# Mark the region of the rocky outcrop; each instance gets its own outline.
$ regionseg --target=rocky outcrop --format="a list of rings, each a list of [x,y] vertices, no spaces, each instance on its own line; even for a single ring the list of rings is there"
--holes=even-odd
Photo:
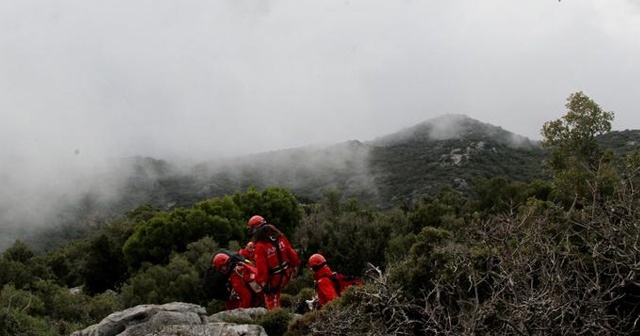
[[[226,323],[230,319],[251,319],[267,312],[264,308],[239,309],[231,311],[227,311],[208,316],[204,307],[187,303],[175,302],[162,305],[141,305],[110,314],[99,323],[82,330],[73,332],[70,336],[144,336],[148,335],[161,336],[177,335],[190,336],[268,336],[263,328],[259,325]]]
[[[259,307],[257,308],[237,309],[219,312],[208,317],[207,318],[208,322],[227,322],[234,321],[253,320],[267,313],[267,308]]]

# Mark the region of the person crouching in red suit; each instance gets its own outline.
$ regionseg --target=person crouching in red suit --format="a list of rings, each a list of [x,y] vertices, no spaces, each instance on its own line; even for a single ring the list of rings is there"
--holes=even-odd
[[[308,266],[314,272],[313,276],[317,291],[318,301],[318,308],[320,308],[340,295],[336,292],[336,287],[331,277],[333,273],[329,266],[328,266],[325,258],[320,254],[313,254],[309,259]]]
[[[234,266],[230,266],[230,258],[227,254],[219,253],[214,256],[213,260],[213,264],[216,269],[222,273],[229,275],[229,282],[231,286],[231,293],[229,297],[225,302],[225,309],[228,310],[240,308],[248,308],[261,306],[262,301],[261,288],[256,281],[256,277],[257,271],[255,267],[249,264],[243,262],[239,262]]]

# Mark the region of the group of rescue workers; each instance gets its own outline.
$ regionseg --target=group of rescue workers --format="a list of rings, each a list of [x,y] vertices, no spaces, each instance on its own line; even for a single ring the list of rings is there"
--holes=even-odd
[[[292,277],[297,274],[301,261],[285,235],[273,225],[268,223],[262,216],[256,215],[248,220],[247,226],[251,239],[238,253],[243,256],[245,261],[231,263],[231,258],[228,254],[222,253],[215,254],[212,259],[213,267],[220,272],[228,275],[231,294],[225,302],[225,309],[247,308],[260,306],[264,305],[268,310],[279,309],[282,289],[286,286]],[[309,258],[307,266],[315,272],[313,276],[317,291],[317,309],[339,296],[339,290],[334,285],[330,277],[333,273],[328,265],[325,258],[319,254],[314,254]]]

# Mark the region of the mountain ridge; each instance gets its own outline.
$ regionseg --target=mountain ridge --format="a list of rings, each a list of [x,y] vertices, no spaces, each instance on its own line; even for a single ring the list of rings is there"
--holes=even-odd
[[[474,138],[491,137],[507,145],[518,147],[524,146],[529,147],[539,146],[538,142],[491,124],[485,123],[462,114],[446,114],[417,124],[411,127],[405,128],[396,132],[376,138],[371,142],[377,145],[391,145],[398,142],[402,142],[415,137],[425,137],[433,141],[465,138]]]
[[[118,188],[119,194],[108,201],[101,201],[100,190],[88,190],[81,206],[72,203],[60,212],[66,215],[57,217],[53,225],[67,232],[91,232],[96,227],[143,204],[150,204],[162,210],[191,206],[200,200],[227,195],[253,187],[261,189],[271,186],[287,187],[303,202],[312,202],[321,198],[327,190],[337,190],[346,198],[354,198],[375,208],[386,209],[401,203],[414,202],[423,197],[436,194],[444,187],[450,187],[464,193],[472,193],[475,179],[503,176],[511,180],[525,182],[546,177],[541,175],[545,151],[537,142],[498,127],[461,115],[444,115],[368,141],[350,140],[327,145],[315,145],[278,150],[200,163],[184,169],[174,163],[146,157],[125,158],[126,164],[115,165],[124,169],[111,176],[103,176],[99,179],[124,181]],[[640,142],[640,131],[615,131],[603,137],[603,142],[622,153],[634,149],[626,144]],[[49,240],[56,241],[53,234],[44,234]],[[128,176],[117,176],[126,171]]]

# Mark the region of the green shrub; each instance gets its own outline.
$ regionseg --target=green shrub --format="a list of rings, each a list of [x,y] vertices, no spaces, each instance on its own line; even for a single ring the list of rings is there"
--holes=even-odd
[[[52,336],[56,335],[50,328],[43,319],[31,316],[24,312],[13,309],[0,309],[0,336]]]
[[[406,259],[393,265],[388,265],[390,273],[389,277],[391,284],[397,284],[405,288],[407,293],[416,297],[420,297],[425,290],[429,290],[428,286],[435,277],[440,273],[446,272],[445,266],[452,260],[455,259],[456,247],[452,241],[453,235],[450,231],[426,226],[416,238],[416,241],[410,249]]]
[[[285,287],[282,292],[288,294],[295,295],[300,292],[303,288],[312,287],[314,286],[313,276],[311,270],[305,269],[296,276],[291,279],[289,283]]]
[[[99,295],[92,297],[88,307],[85,308],[88,310],[89,316],[91,320],[91,324],[98,322],[110,314],[117,311],[122,310],[124,306],[118,294],[112,291],[108,291]]]
[[[188,262],[186,258],[181,255],[177,255],[172,258],[170,263],[166,266],[156,265],[150,267],[129,279],[122,289],[123,302],[126,307],[131,307],[140,304],[162,304],[175,301],[190,302],[201,304],[205,304],[205,300],[203,296],[201,274],[196,269],[194,265]]]
[[[267,314],[261,316],[257,318],[256,322],[264,328],[266,332],[269,336],[281,336],[285,334],[288,328],[288,326],[294,315],[289,310],[282,308],[273,310],[269,311],[268,310]]]
[[[299,291],[299,292],[296,296],[297,299],[302,300],[309,300],[313,298],[316,293],[315,289],[311,288],[303,288],[303,289]]]
[[[223,301],[219,300],[210,300],[206,305],[206,310],[207,314],[211,315],[222,311],[225,310],[225,306]]]
[[[253,319],[245,317],[235,316],[232,315],[224,319],[225,324],[226,323],[239,324],[256,324],[256,323]]]
[[[299,246],[302,251],[300,256],[304,265],[309,257],[314,253],[321,253],[326,259],[333,270],[352,275],[360,275],[368,262],[375,264],[384,264],[385,254],[380,252],[385,250],[393,229],[393,222],[386,216],[379,212],[375,212],[359,204],[353,199],[343,201],[340,194],[336,192],[330,192],[325,195],[325,200],[317,206],[307,208],[308,213],[301,223],[294,239],[295,242],[299,242]]]
[[[313,335],[312,327],[314,323],[326,321],[329,314],[328,310],[314,310],[303,315],[299,318],[292,321],[291,322],[285,335],[288,336],[304,336]]]
[[[6,310],[15,309],[33,315],[39,315],[44,314],[46,310],[43,301],[37,296],[30,292],[17,289],[12,285],[5,285],[0,292],[0,307]]]
[[[290,309],[295,306],[294,300],[295,302],[294,296],[290,295],[291,294],[282,293],[281,296],[281,307],[284,308]]]

